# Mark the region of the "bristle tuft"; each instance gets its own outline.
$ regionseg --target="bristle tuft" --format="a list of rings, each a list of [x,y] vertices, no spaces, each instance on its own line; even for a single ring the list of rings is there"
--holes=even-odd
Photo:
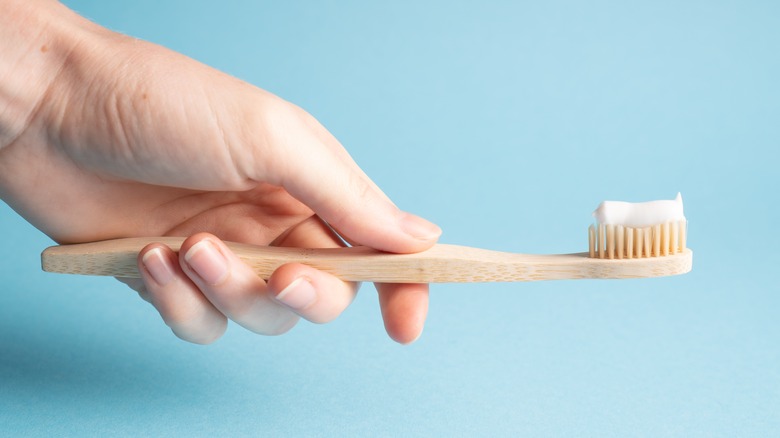
[[[588,228],[589,248],[589,256],[593,258],[611,259],[660,257],[680,253],[686,249],[687,233],[687,221],[681,221],[669,222],[648,227],[638,228],[607,224],[598,224],[592,225]]]
[[[596,233],[594,225],[590,225],[588,229],[589,237],[589,255],[591,258],[595,258],[596,249]]]

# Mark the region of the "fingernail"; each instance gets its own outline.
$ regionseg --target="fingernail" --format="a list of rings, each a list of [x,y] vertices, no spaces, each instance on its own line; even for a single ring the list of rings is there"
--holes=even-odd
[[[405,212],[400,221],[401,227],[407,234],[417,239],[426,241],[435,240],[441,235],[441,228],[427,220],[415,215]]]
[[[218,249],[213,242],[206,240],[202,240],[190,248],[186,253],[184,258],[187,263],[201,278],[206,283],[212,285],[218,285],[228,276],[228,266],[227,261],[223,255]]]
[[[289,307],[298,310],[302,310],[312,305],[316,300],[316,291],[310,281],[303,277],[300,277],[293,281],[276,296],[275,298]]]
[[[155,282],[161,286],[165,286],[174,280],[175,274],[168,257],[166,257],[161,248],[153,248],[144,254],[142,258],[142,263]]]

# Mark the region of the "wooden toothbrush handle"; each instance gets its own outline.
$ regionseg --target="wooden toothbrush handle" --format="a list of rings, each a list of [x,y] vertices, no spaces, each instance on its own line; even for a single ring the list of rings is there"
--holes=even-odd
[[[530,281],[560,279],[655,277],[682,274],[691,271],[692,251],[686,250],[680,254],[652,258],[613,260],[588,258],[587,253],[547,255],[514,254],[453,245],[439,244],[424,252],[412,254],[391,254],[364,247],[313,249],[266,247],[227,242],[228,247],[253,268],[260,277],[267,279],[276,268],[286,263],[297,262],[309,265],[349,281],[365,281],[397,283],[496,282]],[[89,243],[49,247],[42,254],[42,269],[47,272],[124,277],[138,277],[137,256],[141,249],[149,243],[158,242],[178,251],[184,239],[175,237],[149,237],[120,239]]]

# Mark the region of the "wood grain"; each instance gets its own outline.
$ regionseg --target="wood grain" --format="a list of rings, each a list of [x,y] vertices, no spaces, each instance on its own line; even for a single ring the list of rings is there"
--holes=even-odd
[[[515,254],[454,245],[438,244],[426,251],[414,254],[390,254],[363,247],[327,249],[306,249],[254,246],[228,242],[229,247],[255,270],[260,277],[267,278],[280,265],[291,262],[303,263],[330,273],[345,280],[400,283],[505,282],[575,279],[608,279],[654,277],[684,274],[692,270],[692,251],[686,248],[682,253],[659,257],[615,260],[590,258],[587,253],[544,255]],[[165,237],[119,239],[81,244],[48,247],[42,254],[42,269],[47,272],[124,277],[139,277],[137,258],[139,251],[148,244],[154,242],[164,243],[177,252],[185,238]]]

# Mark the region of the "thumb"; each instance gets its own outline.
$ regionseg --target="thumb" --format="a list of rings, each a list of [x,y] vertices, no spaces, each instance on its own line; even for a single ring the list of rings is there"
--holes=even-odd
[[[289,119],[284,123],[272,125],[285,127],[284,136],[273,136],[275,162],[282,165],[268,167],[278,184],[310,208],[351,242],[390,252],[403,253],[418,252],[429,248],[436,242],[442,230],[436,225],[416,215],[400,210],[358,166],[338,141],[310,115],[301,109],[291,105],[293,116],[298,121],[291,126]]]

